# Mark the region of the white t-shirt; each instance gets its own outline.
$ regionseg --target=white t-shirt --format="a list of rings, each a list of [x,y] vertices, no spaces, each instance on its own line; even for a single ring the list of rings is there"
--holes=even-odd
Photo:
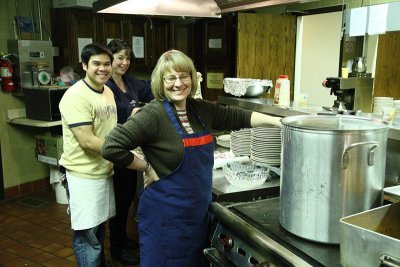
[[[104,179],[110,177],[112,174],[113,167],[112,163],[104,159],[101,155],[86,151],[82,148],[71,130],[72,127],[82,125],[92,125],[94,135],[104,140],[105,136],[117,125],[117,111],[113,93],[106,85],[103,92],[96,91],[87,86],[82,79],[68,89],[63,96],[60,102],[59,107],[62,119],[63,137],[63,151],[59,163],[74,175],[82,178],[97,179]]]

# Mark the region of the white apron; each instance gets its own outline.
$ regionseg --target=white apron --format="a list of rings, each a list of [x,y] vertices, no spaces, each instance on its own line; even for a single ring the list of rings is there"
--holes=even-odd
[[[71,221],[71,228],[74,230],[80,230],[89,229],[99,225],[115,215],[115,201],[112,177],[105,179],[88,179],[72,176],[67,170],[66,175],[68,183],[69,195],[69,205]]]

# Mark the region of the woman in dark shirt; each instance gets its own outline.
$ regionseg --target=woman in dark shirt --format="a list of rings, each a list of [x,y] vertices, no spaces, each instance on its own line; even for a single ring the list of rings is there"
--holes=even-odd
[[[113,71],[112,77],[106,84],[113,91],[117,107],[118,123],[121,124],[125,123],[130,116],[134,114],[142,103],[146,103],[154,99],[153,95],[150,88],[150,82],[136,79],[128,74],[131,67],[132,51],[125,41],[118,39],[113,39],[108,45],[114,56],[114,60],[112,65]],[[116,204],[116,216],[109,220],[110,238],[110,250],[112,259],[118,261],[124,264],[137,264],[139,261],[133,250],[138,247],[137,242],[128,238],[126,234],[127,217],[136,192],[137,178],[137,171],[124,168],[120,168],[115,165],[113,178]]]

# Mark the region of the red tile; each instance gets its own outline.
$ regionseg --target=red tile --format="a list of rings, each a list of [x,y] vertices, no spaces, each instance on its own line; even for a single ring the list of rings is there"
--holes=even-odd
[[[32,186],[31,182],[27,182],[29,183],[20,184],[19,186],[20,194],[21,196],[26,195],[30,193],[32,193]]]
[[[41,248],[43,250],[47,252],[52,253],[59,250],[63,248],[64,246],[58,243],[52,243],[48,245]]]
[[[67,258],[71,256],[74,256],[74,252],[72,248],[70,247],[63,247],[63,248],[59,250],[54,252],[53,254],[59,257],[63,258]]]
[[[4,191],[5,199],[9,199],[18,197],[19,196],[20,196],[19,186],[12,186],[14,187],[5,188]]]

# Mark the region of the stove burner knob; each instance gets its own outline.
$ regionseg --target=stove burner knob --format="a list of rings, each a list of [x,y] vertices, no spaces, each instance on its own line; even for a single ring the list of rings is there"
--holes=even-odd
[[[227,237],[221,237],[219,241],[223,246],[224,248],[224,250],[229,251],[232,249],[234,244],[233,245],[233,240],[231,238]]]

